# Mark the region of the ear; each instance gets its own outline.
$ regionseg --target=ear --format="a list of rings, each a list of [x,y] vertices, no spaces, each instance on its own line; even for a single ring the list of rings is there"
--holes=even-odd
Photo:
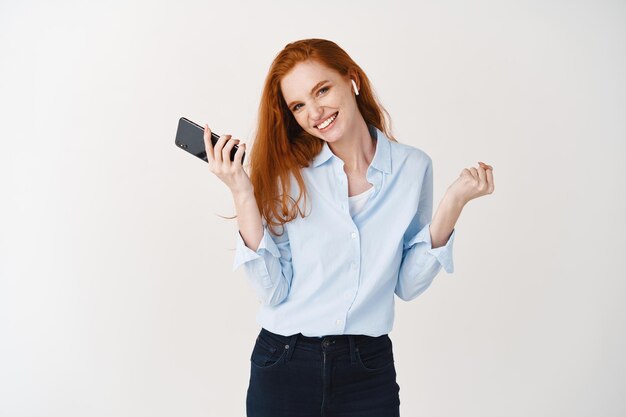
[[[349,70],[348,75],[348,81],[351,85],[350,79],[354,80],[357,86],[357,88],[360,92],[361,89],[359,76],[355,70]]]

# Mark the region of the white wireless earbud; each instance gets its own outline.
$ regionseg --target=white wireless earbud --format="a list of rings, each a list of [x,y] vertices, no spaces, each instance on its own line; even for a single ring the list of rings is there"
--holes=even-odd
[[[353,85],[354,91],[356,95],[360,95],[359,94],[356,83],[352,78],[351,81]]]

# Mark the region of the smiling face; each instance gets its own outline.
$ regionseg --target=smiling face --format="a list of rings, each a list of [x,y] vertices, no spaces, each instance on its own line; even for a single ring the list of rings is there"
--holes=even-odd
[[[362,117],[358,109],[350,76],[343,76],[336,71],[325,66],[315,61],[310,60],[299,63],[283,77],[280,83],[283,97],[290,111],[300,126],[309,133],[328,142],[335,142],[345,135],[345,133],[355,131],[356,124]]]

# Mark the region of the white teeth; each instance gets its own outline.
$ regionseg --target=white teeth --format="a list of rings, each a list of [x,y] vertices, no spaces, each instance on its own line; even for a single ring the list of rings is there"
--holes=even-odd
[[[317,126],[319,128],[317,129],[322,129],[326,127],[331,123],[333,122],[336,117],[336,114],[335,114],[325,121]]]

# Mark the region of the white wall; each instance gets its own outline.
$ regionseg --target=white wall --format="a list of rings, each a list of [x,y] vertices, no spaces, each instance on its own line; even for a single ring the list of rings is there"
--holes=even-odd
[[[364,68],[392,117],[396,139],[427,151],[435,167],[435,209],[446,188],[464,168],[483,161],[494,166],[496,193],[468,203],[457,225],[454,275],[442,271],[428,291],[409,304],[396,299],[396,322],[392,333],[403,415],[439,417],[626,416],[626,309],[622,300],[626,290],[624,249],[626,101],[626,4],[622,1],[549,1],[267,2],[198,1],[36,2],[3,0],[0,11],[0,416],[243,416],[251,350],[259,329],[254,320],[258,303],[241,270],[231,272],[237,220],[220,219],[235,212],[228,189],[201,162],[173,146],[177,119],[182,115],[248,141],[253,133],[263,79],[274,56],[290,41],[316,36],[336,41]]]

